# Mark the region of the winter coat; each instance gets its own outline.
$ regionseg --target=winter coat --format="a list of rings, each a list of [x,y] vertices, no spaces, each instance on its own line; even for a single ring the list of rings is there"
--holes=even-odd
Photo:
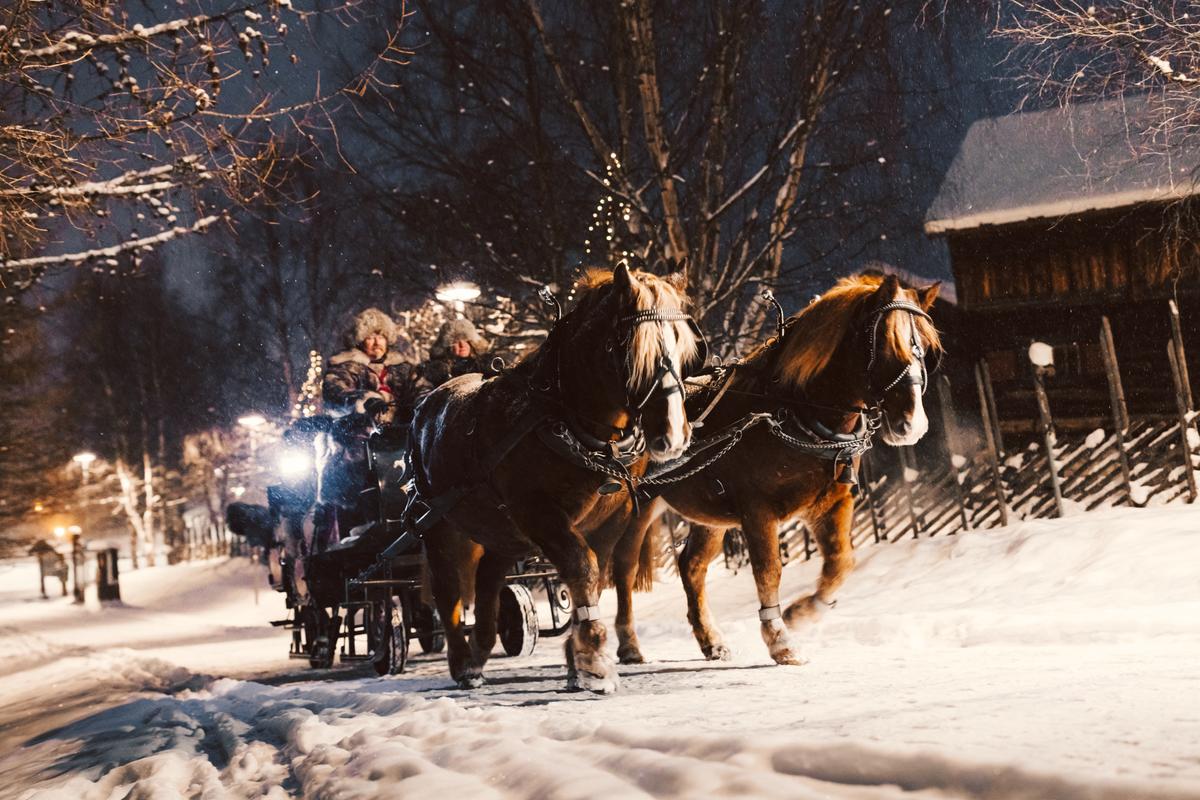
[[[486,372],[486,364],[484,356],[489,348],[489,343],[481,337],[470,320],[464,319],[457,319],[443,323],[436,340],[430,350],[430,357],[422,369],[422,376],[433,388],[453,377],[464,374]],[[453,354],[452,345],[457,341],[467,341],[471,347],[471,355],[466,357],[458,357]]]
[[[384,400],[391,406],[383,418],[384,423],[404,424],[411,415],[412,410],[423,388],[417,368],[397,352],[389,350],[381,361],[372,362],[364,352],[356,348],[331,356],[323,381],[322,394],[325,412],[337,417],[352,413],[364,413],[366,401],[375,398]]]

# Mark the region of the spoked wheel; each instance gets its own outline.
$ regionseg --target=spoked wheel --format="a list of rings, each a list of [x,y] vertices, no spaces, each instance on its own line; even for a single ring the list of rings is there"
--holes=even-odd
[[[334,654],[333,644],[334,640],[334,623],[322,607],[307,606],[313,621],[311,626],[312,634],[308,640],[309,663],[312,668],[325,669],[331,667],[333,662]]]
[[[401,595],[389,595],[384,605],[387,621],[383,643],[385,658],[376,661],[375,667],[379,674],[400,674],[404,672],[409,652],[408,632],[411,626],[410,612],[405,598]]]
[[[501,591],[498,613],[498,634],[505,652],[510,656],[526,656],[532,654],[538,637],[538,626],[536,609],[532,594],[528,588],[519,584],[508,584]]]
[[[443,652],[445,645],[445,637],[441,627],[441,621],[436,609],[422,603],[415,612],[415,625],[417,632],[417,639],[423,653],[430,654]]]

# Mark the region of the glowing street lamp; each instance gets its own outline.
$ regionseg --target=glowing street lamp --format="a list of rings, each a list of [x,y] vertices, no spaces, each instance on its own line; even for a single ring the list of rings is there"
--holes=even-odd
[[[1030,344],[1028,351],[1028,357],[1035,367],[1046,368],[1054,366],[1054,355],[1052,346],[1043,342],[1035,341]]]
[[[90,466],[97,458],[96,454],[86,451],[74,455],[72,460],[81,466],[84,485],[88,482]]]
[[[464,310],[464,303],[478,298],[481,294],[481,289],[476,283],[465,281],[456,281],[438,287],[435,293],[436,298],[440,301],[448,303],[452,306],[456,313],[461,316]]]
[[[262,414],[256,413],[251,413],[238,418],[238,424],[251,430],[259,428],[267,422],[266,418]]]

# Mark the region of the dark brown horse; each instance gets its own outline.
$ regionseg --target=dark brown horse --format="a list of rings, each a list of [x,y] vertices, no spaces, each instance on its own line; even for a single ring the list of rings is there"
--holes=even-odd
[[[618,589],[631,584],[632,563],[652,522],[669,505],[694,524],[678,565],[687,597],[689,620],[704,655],[712,660],[730,657],[708,608],[704,582],[710,562],[720,552],[725,530],[739,526],[745,535],[760,603],[761,633],[776,663],[803,663],[788,640],[787,628],[827,608],[854,563],[850,538],[858,457],[867,449],[876,430],[888,445],[914,445],[929,427],[921,400],[926,383],[925,354],[940,350],[940,340],[926,313],[936,297],[938,285],[917,291],[902,288],[894,277],[861,276],[842,280],[786,323],[782,336],[762,345],[705,390],[688,397],[689,418],[695,420],[711,408],[692,446],[693,462],[674,472],[678,475],[702,466],[693,476],[660,486],[660,499],[641,508],[613,558]],[[802,519],[816,537],[824,562],[816,591],[780,610],[779,587],[781,568],[778,533],[780,524],[794,517]],[[641,661],[628,591],[620,591],[617,627],[622,663]]]
[[[678,458],[689,441],[680,377],[696,356],[698,340],[684,309],[685,299],[676,282],[619,266],[614,273],[593,273],[581,286],[577,306],[557,323],[544,344],[511,370],[485,381],[481,375],[463,375],[440,386],[419,406],[411,428],[413,468],[419,494],[433,522],[423,534],[438,609],[445,628],[451,677],[467,688],[477,686],[496,639],[496,614],[500,590],[512,561],[538,548],[556,566],[575,603],[575,621],[567,645],[568,685],[600,692],[614,692],[618,682],[615,667],[604,651],[606,632],[597,610],[603,572],[617,538],[625,532],[632,510],[630,489],[649,461]],[[475,579],[475,623],[469,647],[462,628],[462,585],[457,568],[469,538],[485,548]]]

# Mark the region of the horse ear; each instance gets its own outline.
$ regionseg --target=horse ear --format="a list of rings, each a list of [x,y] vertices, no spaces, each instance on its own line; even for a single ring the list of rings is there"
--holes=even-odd
[[[918,291],[919,302],[923,309],[927,311],[931,308],[939,293],[942,282],[938,281],[924,289]]]
[[[626,261],[621,261],[613,271],[613,285],[616,290],[622,293],[632,291],[633,278],[628,265]]]
[[[674,288],[681,292],[685,291],[687,287],[687,276],[685,267],[672,272],[664,276],[665,280]]]

